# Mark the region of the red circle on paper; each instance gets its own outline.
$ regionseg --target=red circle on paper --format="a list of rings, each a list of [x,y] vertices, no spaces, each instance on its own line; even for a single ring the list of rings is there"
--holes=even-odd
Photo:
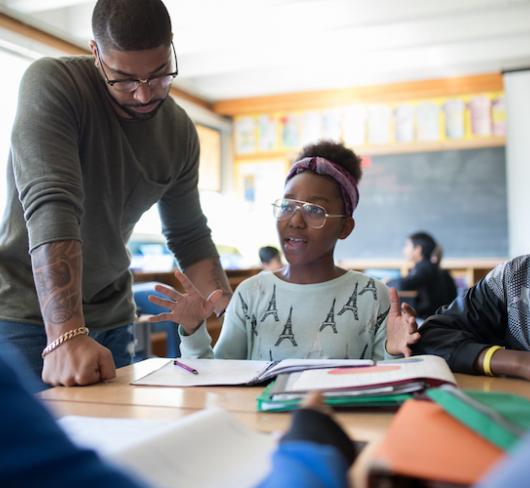
[[[375,366],[361,367],[341,368],[337,368],[329,371],[328,374],[339,375],[365,374],[370,373],[379,373],[383,372],[396,371],[400,369],[400,366],[396,365],[377,365]]]

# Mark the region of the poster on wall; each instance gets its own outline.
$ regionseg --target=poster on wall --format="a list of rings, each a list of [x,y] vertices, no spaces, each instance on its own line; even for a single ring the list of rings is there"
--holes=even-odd
[[[341,141],[342,137],[342,112],[337,109],[331,109],[323,112],[322,117],[323,122],[322,124],[323,128],[323,132],[322,139],[329,140],[337,142]]]
[[[277,134],[276,133],[277,128],[276,125],[276,121],[274,117],[265,114],[258,117],[258,143],[259,151],[270,151],[276,149]]]
[[[316,111],[308,111],[303,113],[300,117],[300,145],[303,146],[313,143],[321,139],[323,134],[322,119],[320,112]]]
[[[394,111],[395,131],[395,138],[398,143],[409,143],[414,141],[415,127],[414,107],[410,104],[401,104],[396,107]]]
[[[367,111],[365,106],[361,104],[353,104],[344,108],[342,120],[343,120],[343,139],[346,144],[351,147],[361,146],[366,144],[367,130],[366,131],[367,115]]]
[[[493,134],[496,136],[506,136],[506,110],[505,101],[503,96],[499,96],[492,100],[492,122]]]
[[[473,135],[481,137],[490,136],[492,131],[491,114],[491,99],[483,95],[474,97],[469,101],[468,106],[470,112],[471,128]]]
[[[235,134],[235,138],[236,152],[240,154],[253,153],[257,151],[257,128],[255,119],[252,117],[241,117],[236,119],[234,128]]]
[[[440,138],[439,113],[439,108],[437,104],[432,102],[422,102],[416,108],[416,128],[417,130],[416,137],[418,141],[427,142],[438,141]]]
[[[456,98],[447,100],[443,105],[443,109],[445,118],[445,136],[449,139],[462,139],[465,135],[464,116],[465,104],[463,100]]]
[[[391,111],[390,107],[388,105],[378,104],[369,106],[368,111],[368,140],[369,144],[385,144],[390,142],[390,133]]]
[[[444,97],[390,103],[375,103],[371,104],[355,103],[325,110],[313,110],[264,114],[259,114],[253,117],[243,116],[235,119],[235,145],[237,154],[267,153],[273,151],[284,151],[297,150],[306,145],[323,139],[342,141],[347,145],[354,148],[362,146],[364,151],[369,150],[366,146],[372,145],[437,143],[446,141],[477,140],[489,137],[504,137],[506,133],[506,109],[502,92],[490,92],[458,96]]]

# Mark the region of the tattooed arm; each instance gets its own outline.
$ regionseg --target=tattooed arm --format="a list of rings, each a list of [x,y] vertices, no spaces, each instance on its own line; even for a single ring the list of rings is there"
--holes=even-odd
[[[66,240],[41,245],[32,252],[32,267],[37,293],[49,343],[67,331],[85,325],[82,306],[81,278],[82,274],[82,263],[81,242],[74,240]],[[91,384],[115,377],[115,367],[110,351],[86,335],[80,335],[64,343],[44,358],[42,377],[43,381],[49,384],[70,386]]]
[[[232,296],[232,291],[228,282],[228,278],[221,266],[219,259],[217,257],[202,260],[187,267],[183,270],[202,295],[206,298],[215,290],[219,289],[223,291],[223,296],[216,302],[214,311],[217,315],[221,314],[227,306]]]

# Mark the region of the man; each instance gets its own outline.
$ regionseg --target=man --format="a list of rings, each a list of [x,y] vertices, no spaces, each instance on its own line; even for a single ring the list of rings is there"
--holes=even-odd
[[[90,43],[93,57],[45,58],[32,64],[22,79],[8,165],[8,209],[0,229],[0,341],[7,342],[22,352],[34,370],[50,385],[86,385],[113,378],[116,368],[129,364],[134,346],[131,332],[134,313],[126,243],[142,213],[158,201],[165,238],[180,265],[201,292],[206,295],[217,289],[223,290],[223,299],[216,301],[216,312],[221,313],[230,298],[230,290],[201,209],[197,190],[199,145],[195,128],[186,113],[168,96],[171,82],[178,72],[169,15],[161,0],[99,0],[94,9],[92,23],[94,38]]]
[[[421,339],[414,347],[414,354],[435,354],[444,357],[453,371],[471,374],[505,375],[518,377],[530,380],[530,255],[523,255],[498,266],[483,279],[447,307],[440,309],[420,327]]]
[[[452,278],[446,270],[439,269],[439,260],[433,259],[433,253],[438,249],[435,241],[432,236],[424,232],[417,232],[407,238],[403,251],[405,258],[413,265],[408,276],[390,281],[387,285],[395,287],[400,291],[417,291],[417,297],[411,304],[416,309],[417,315],[420,319],[424,319],[434,313],[437,308],[452,301],[457,296],[456,287]]]

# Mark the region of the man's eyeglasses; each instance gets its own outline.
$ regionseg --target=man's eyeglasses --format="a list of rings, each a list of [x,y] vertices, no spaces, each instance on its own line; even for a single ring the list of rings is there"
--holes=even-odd
[[[175,65],[175,71],[170,73],[166,73],[145,79],[109,79],[105,71],[104,66],[108,69],[112,69],[102,60],[102,58],[98,47],[96,43],[96,49],[106,83],[118,91],[126,93],[131,93],[137,90],[140,85],[147,84],[152,90],[163,89],[168,87],[173,79],[178,75],[178,69],[177,58],[173,42],[171,42],[171,45],[174,57]]]
[[[346,216],[342,214],[328,214],[324,208],[319,205],[302,201],[290,199],[279,199],[272,203],[274,216],[278,220],[286,220],[291,218],[299,208],[301,212],[304,220],[308,226],[317,229],[324,227],[327,218],[340,218]]]

